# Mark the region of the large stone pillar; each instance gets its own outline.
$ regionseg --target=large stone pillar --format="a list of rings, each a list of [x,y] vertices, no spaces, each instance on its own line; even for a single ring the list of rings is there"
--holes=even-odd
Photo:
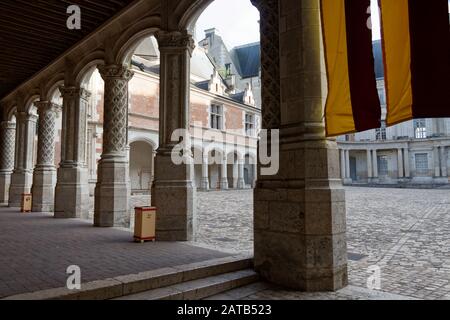
[[[9,193],[9,207],[20,207],[21,201],[21,197],[23,193],[30,193],[33,176],[33,163],[34,141],[36,130],[36,126],[37,116],[23,112],[18,112],[17,115],[16,141],[15,160],[15,165],[13,173],[11,177],[11,181]]]
[[[346,173],[346,180],[351,180],[350,169],[350,152],[349,150],[345,150],[345,157]],[[350,181],[349,181],[350,183],[352,182]]]
[[[38,139],[37,162],[33,175],[32,196],[33,194],[32,209],[33,211],[42,212],[54,212],[54,199],[56,180],[56,168],[54,162],[56,130],[56,119],[60,110],[59,106],[51,102],[45,101],[41,101],[36,103],[38,110],[39,117],[38,124]]]
[[[345,154],[345,150],[341,149],[340,152],[341,158],[340,162],[341,176],[342,180],[344,181],[346,177],[346,167]]]
[[[156,206],[158,211],[156,225],[156,240],[184,241],[192,239],[194,230],[195,190],[193,186],[193,164],[190,146],[186,145],[182,153],[187,163],[178,164],[173,162],[171,158],[172,152],[178,141],[172,141],[172,133],[178,129],[189,130],[190,72],[190,60],[194,44],[192,37],[185,32],[175,32],[161,31],[156,34],[159,45],[161,61],[160,76],[160,116],[159,145],[155,161],[155,178],[152,188],[152,205]]]
[[[244,169],[245,162],[244,158],[239,158],[238,161],[238,173],[237,188],[239,189],[243,189],[245,188]]]
[[[371,150],[369,149],[365,152],[367,152],[367,165],[368,181],[370,184],[373,175],[372,164]]]
[[[433,150],[434,168],[434,177],[437,178],[441,177],[441,169],[440,162],[439,147],[438,146],[434,146]]]
[[[55,199],[54,214],[55,218],[87,218],[89,213],[89,196],[88,169],[86,163],[87,120],[88,102],[91,93],[82,88],[73,86],[65,86],[60,88],[63,99],[62,117],[61,162],[57,172],[57,182],[55,190]]]
[[[374,179],[378,179],[378,162],[377,151],[375,148],[372,152],[373,158],[373,163],[372,161],[373,169],[373,177]]]
[[[13,171],[14,167],[15,133],[16,135],[16,123],[11,121],[5,121],[0,123],[0,188],[0,205],[8,205],[10,182],[11,184],[11,175]]]
[[[410,178],[410,164],[409,151],[408,147],[406,148],[404,148],[404,162],[405,178]]]
[[[203,157],[202,158],[202,171],[201,184],[200,189],[204,191],[210,190],[209,189],[209,169],[208,158],[209,157],[205,156]]]
[[[105,84],[104,97],[103,152],[98,165],[98,177],[95,192],[95,202],[94,225],[100,227],[124,226],[128,213],[129,198],[128,175],[129,166],[127,158],[128,132],[128,83],[134,73],[125,66],[111,65],[98,67]]]
[[[339,172],[339,152],[335,139],[326,139],[323,115],[326,92],[326,82],[320,24],[319,0],[306,1],[290,0],[251,0],[261,11],[262,106],[263,129],[280,129],[280,169],[276,175],[263,175],[261,171],[265,166],[260,165],[257,186],[254,192],[254,267],[266,280],[298,290],[315,291],[338,290],[347,284],[347,262],[345,196]],[[283,22],[279,27],[278,20]]]
[[[404,168],[403,164],[404,164],[403,156],[403,152],[402,148],[398,148],[397,150],[398,160],[398,179],[402,179],[404,176]]]
[[[227,160],[226,156],[223,156],[222,161],[222,163],[220,163],[221,174],[220,177],[220,189],[223,190],[227,190],[228,188],[227,168]]]
[[[447,159],[446,146],[441,146],[440,149],[441,168],[441,176],[445,178],[449,177],[448,176],[447,161]]]

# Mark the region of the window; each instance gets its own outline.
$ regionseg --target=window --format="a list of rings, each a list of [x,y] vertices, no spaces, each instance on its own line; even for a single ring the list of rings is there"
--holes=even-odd
[[[426,153],[415,154],[415,161],[416,171],[419,173],[427,173],[429,168],[428,167],[428,154]]]
[[[254,134],[255,124],[255,116],[251,114],[245,114],[245,131],[246,135],[251,136],[255,135]]]
[[[383,176],[387,176],[388,174],[388,161],[387,156],[378,156],[378,167],[379,175]]]
[[[212,104],[210,110],[210,126],[212,129],[216,129],[221,130],[223,129],[222,121],[223,117],[223,110],[222,106]]]
[[[378,129],[376,129],[376,140],[386,140],[387,137],[386,132],[386,122],[384,121],[381,122],[381,127]]]
[[[414,120],[414,126],[415,138],[418,139],[423,139],[427,138],[426,121],[425,119],[416,119],[418,120]]]

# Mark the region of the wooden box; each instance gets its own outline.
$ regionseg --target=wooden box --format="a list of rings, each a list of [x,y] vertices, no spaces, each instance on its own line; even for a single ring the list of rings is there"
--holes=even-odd
[[[151,241],[155,241],[155,235],[156,213],[156,207],[135,207],[135,217],[134,236],[134,240],[137,242]]]
[[[32,195],[27,193],[23,193],[25,194],[22,194],[21,205],[21,212],[31,212],[32,208]]]

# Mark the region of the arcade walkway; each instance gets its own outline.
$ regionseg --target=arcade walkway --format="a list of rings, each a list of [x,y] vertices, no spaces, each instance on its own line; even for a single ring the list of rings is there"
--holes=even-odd
[[[78,265],[81,269],[82,283],[124,275],[224,257],[228,254],[193,246],[186,243],[174,242],[164,242],[137,244],[132,241],[132,234],[127,231],[114,228],[94,228],[91,222],[75,219],[54,219],[50,215],[37,213],[25,214],[6,208],[0,208],[0,281],[0,297],[53,288],[64,287],[68,276],[65,271],[69,265]]]

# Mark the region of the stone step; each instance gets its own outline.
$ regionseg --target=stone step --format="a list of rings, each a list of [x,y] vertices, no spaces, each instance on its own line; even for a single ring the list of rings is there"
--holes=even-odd
[[[204,300],[241,300],[260,292],[273,287],[273,285],[262,281],[258,281],[244,286],[233,289],[208,297]]]
[[[247,256],[237,255],[177,266],[120,276],[108,279],[94,281],[86,283],[82,283],[81,290],[70,290],[65,287],[50,289],[29,293],[20,294],[4,298],[7,300],[102,300],[111,299],[174,285],[223,274],[227,274],[251,268],[253,267],[253,259]]]
[[[197,300],[202,299],[252,283],[258,281],[259,277],[257,273],[250,269],[246,269],[208,277],[200,279],[184,282],[161,288],[159,288],[136,294],[116,298],[116,300]]]

